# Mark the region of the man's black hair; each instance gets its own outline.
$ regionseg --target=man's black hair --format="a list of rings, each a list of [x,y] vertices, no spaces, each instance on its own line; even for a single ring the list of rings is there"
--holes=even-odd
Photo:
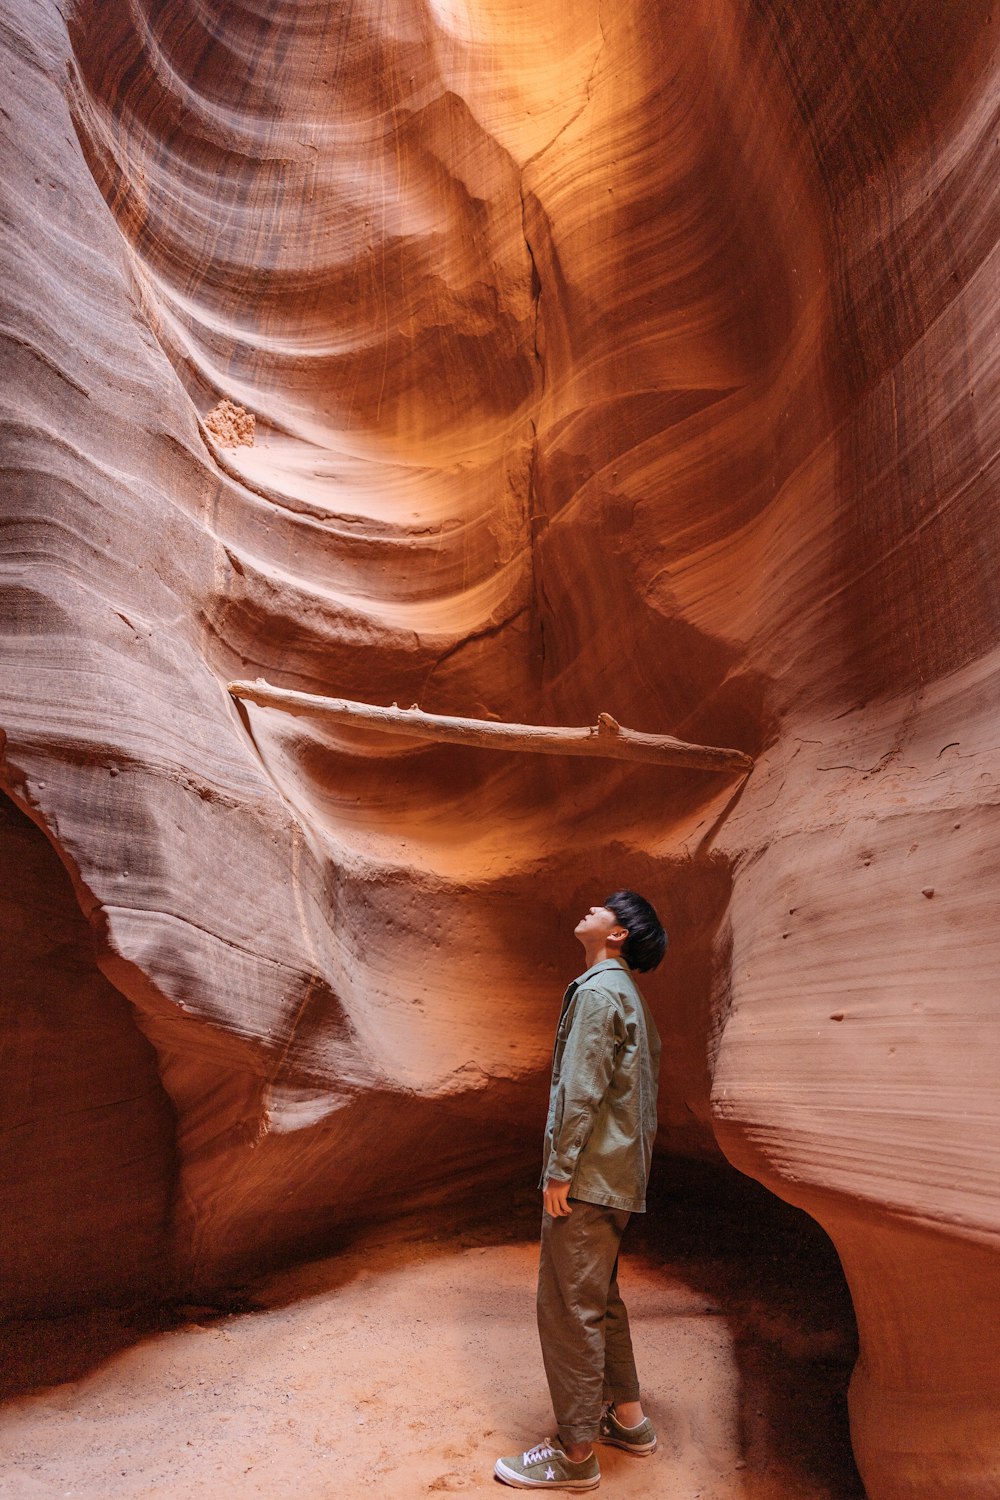
[[[631,969],[646,973],[656,968],[663,958],[668,942],[667,934],[651,904],[636,892],[629,890],[620,890],[608,897],[604,904],[627,930],[629,935],[622,947],[621,956]]]

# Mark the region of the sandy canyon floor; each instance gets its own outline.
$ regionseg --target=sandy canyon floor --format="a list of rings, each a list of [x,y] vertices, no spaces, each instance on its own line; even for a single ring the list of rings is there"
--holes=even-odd
[[[0,1492],[14,1500],[197,1500],[216,1495],[235,1500],[329,1500],[372,1495],[403,1499],[442,1492],[500,1496],[510,1492],[491,1478],[495,1456],[525,1447],[552,1429],[533,1321],[534,1202],[525,1197],[503,1229],[457,1229],[346,1249],[337,1256],[269,1275],[225,1308],[188,1308],[149,1327],[118,1313],[15,1326],[6,1342],[5,1403],[0,1410]],[[645,1461],[602,1447],[603,1491],[629,1500],[650,1496],[695,1500],[844,1500],[862,1495],[847,1441],[844,1393],[853,1353],[850,1311],[834,1257],[807,1221],[787,1218],[762,1224],[746,1211],[672,1202],[633,1224],[620,1278],[661,1449]]]

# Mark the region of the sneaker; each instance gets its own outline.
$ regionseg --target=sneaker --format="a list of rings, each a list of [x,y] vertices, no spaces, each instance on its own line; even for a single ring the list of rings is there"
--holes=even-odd
[[[600,1469],[595,1453],[579,1463],[573,1463],[557,1445],[558,1439],[547,1439],[520,1455],[497,1459],[494,1471],[496,1478],[513,1487],[558,1490],[587,1490],[596,1488],[600,1482]]]
[[[653,1453],[657,1446],[656,1433],[650,1420],[646,1417],[637,1427],[626,1427],[619,1422],[612,1406],[604,1411],[601,1418],[598,1437],[600,1442],[618,1447],[636,1456],[646,1456]]]

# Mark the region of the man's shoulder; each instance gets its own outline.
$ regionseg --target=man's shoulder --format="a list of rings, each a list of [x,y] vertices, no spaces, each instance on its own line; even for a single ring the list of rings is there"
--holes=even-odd
[[[602,976],[598,976],[583,982],[578,986],[573,1000],[595,1003],[599,1002],[620,1004],[624,992],[617,986],[612,983],[602,982]]]
[[[599,989],[618,996],[632,996],[639,993],[635,978],[631,970],[622,964],[613,961],[596,965],[577,980],[578,988]]]
[[[608,1004],[620,1009],[637,995],[638,991],[629,971],[618,965],[596,967],[581,976],[577,983],[574,999],[586,997],[587,1002]]]

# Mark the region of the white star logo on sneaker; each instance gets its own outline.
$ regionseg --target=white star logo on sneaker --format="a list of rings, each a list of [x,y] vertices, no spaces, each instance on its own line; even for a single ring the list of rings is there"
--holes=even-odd
[[[545,1476],[547,1480],[554,1480],[556,1477],[554,1469],[551,1465],[547,1468]]]

